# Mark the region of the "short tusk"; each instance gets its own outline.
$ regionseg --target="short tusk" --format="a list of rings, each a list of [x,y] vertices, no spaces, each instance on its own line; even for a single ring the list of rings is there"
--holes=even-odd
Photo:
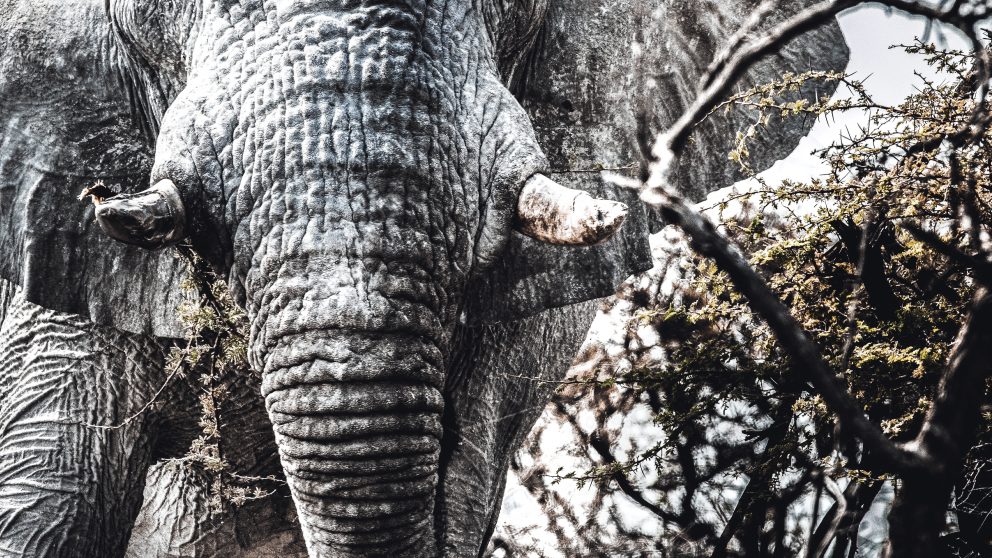
[[[109,236],[119,241],[149,249],[159,249],[179,242],[184,238],[186,225],[186,212],[178,189],[171,180],[162,180],[147,190],[132,194],[122,194],[106,197],[95,191],[84,191],[80,198],[90,196],[95,206],[96,219],[103,231]]]
[[[594,198],[586,192],[567,188],[560,185],[543,175],[536,174],[524,185],[518,200],[515,227],[518,232],[547,243],[556,245],[589,246],[600,243],[612,236],[621,226],[628,212],[627,206],[619,202]]]

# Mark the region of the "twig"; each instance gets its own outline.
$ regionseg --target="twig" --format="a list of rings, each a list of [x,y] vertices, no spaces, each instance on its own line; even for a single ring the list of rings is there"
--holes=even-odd
[[[878,465],[888,470],[911,470],[926,466],[926,462],[920,456],[897,445],[887,438],[878,426],[868,420],[861,406],[840,383],[821,356],[819,349],[783,303],[726,237],[722,235],[710,221],[687,205],[678,195],[662,190],[663,203],[655,206],[668,221],[678,226],[687,234],[694,249],[702,255],[712,258],[720,269],[728,275],[738,291],[748,302],[752,309],[766,321],[782,347],[791,358],[795,369],[801,371],[837,416],[844,428],[862,440],[878,460]]]
[[[992,286],[992,264],[965,253],[956,247],[944,241],[940,237],[933,233],[925,230],[915,223],[905,222],[901,225],[916,239],[928,245],[939,253],[947,257],[953,262],[973,271],[976,280],[988,286]]]
[[[159,388],[153,395],[138,411],[124,419],[121,423],[114,425],[105,425],[85,424],[90,428],[104,430],[117,430],[125,427],[142,415],[145,414],[158,399],[182,368],[183,361],[180,358],[175,364]]]
[[[568,174],[590,173],[611,172],[631,171],[639,169],[639,164],[629,164],[631,165],[612,167],[604,167],[596,166],[589,168],[567,169],[569,168],[558,169],[554,169],[549,172],[553,175]]]

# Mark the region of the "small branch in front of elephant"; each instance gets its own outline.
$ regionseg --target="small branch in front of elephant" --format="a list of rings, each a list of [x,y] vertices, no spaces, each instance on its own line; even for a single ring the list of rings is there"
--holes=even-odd
[[[552,385],[560,387],[569,386],[594,387],[610,387],[619,386],[634,387],[639,386],[651,381],[649,375],[649,371],[634,368],[629,374],[625,375],[612,376],[605,379],[590,378],[586,378],[554,380],[546,380],[536,376],[531,376],[506,373],[500,374],[507,378],[521,379],[544,385]]]
[[[710,83],[665,135],[660,135],[652,151],[656,159],[660,154],[667,152],[680,153],[685,146],[692,130],[705,116],[713,110],[752,65],[765,56],[776,51],[786,42],[808,31],[821,26],[832,20],[839,12],[860,2],[856,0],[834,0],[811,7],[796,15],[775,27],[758,40],[748,43],[746,48],[741,48],[726,62],[722,64],[719,73],[706,81]]]
[[[506,373],[500,374],[507,378],[521,379],[544,385],[567,385],[579,383],[583,383],[578,381],[562,380],[545,380],[539,377]]]
[[[234,479],[245,482],[270,482],[282,485],[287,485],[286,481],[275,476],[274,475],[262,476],[242,475],[237,473],[230,473],[230,476]]]
[[[747,42],[749,34],[753,32],[780,4],[775,0],[764,0],[758,7],[753,10],[744,25],[727,41],[727,45],[718,53],[702,77],[703,87],[708,87],[730,60],[732,55]]]
[[[273,475],[262,476],[248,475],[243,475],[233,472],[225,473],[231,480],[242,484],[227,483],[220,487],[211,482],[210,491],[211,505],[216,505],[219,497],[220,503],[229,502],[236,506],[241,506],[251,501],[261,500],[274,496],[279,492],[279,488],[263,489],[260,485],[264,483],[281,486],[287,485],[286,481]],[[162,461],[168,465],[186,467],[202,464],[196,456],[188,455],[180,458],[169,458]]]
[[[536,411],[539,411],[544,409],[546,405],[541,404],[523,408],[513,413],[504,414],[498,417],[491,419],[469,421],[461,423],[462,428],[466,428],[472,426],[485,424],[486,425],[494,425],[506,420],[510,419]],[[446,431],[456,434],[456,431],[446,428]],[[481,449],[477,448],[475,449],[479,449],[480,453],[484,453]]]
[[[238,337],[245,341],[247,337],[238,322],[243,322],[243,315],[230,298],[226,284],[211,271],[205,261],[201,259],[189,245],[181,244],[176,246],[177,253],[186,262],[189,272],[188,277],[191,283],[183,286],[197,292],[201,298],[210,308],[217,319],[221,320],[222,324],[225,328],[225,333]]]
[[[104,425],[86,424],[85,427],[101,430],[118,430],[127,426],[149,411],[176,376],[180,374],[183,362],[180,360],[173,365],[162,384],[149,400],[137,411],[118,424],[112,425]]]
[[[214,513],[221,513],[228,503],[238,505],[275,494],[276,490],[266,490],[257,485],[251,486],[253,481],[250,477],[235,474],[225,454],[222,427],[223,414],[231,386],[247,377],[247,321],[242,310],[235,304],[225,282],[210,270],[206,262],[197,256],[188,245],[179,245],[177,249],[179,256],[187,262],[187,275],[180,286],[192,296],[178,308],[179,320],[185,330],[188,342],[184,348],[174,347],[168,358],[178,366],[186,369],[190,388],[196,390],[200,408],[199,425],[201,432],[191,443],[185,456],[173,462],[195,467],[209,477],[209,508]],[[257,479],[262,482],[270,479]]]
[[[565,386],[573,385],[586,386],[595,386],[602,385],[604,381],[593,379],[577,379],[571,380],[567,379],[557,380],[546,380],[536,376],[531,376],[506,373],[500,374],[507,378],[521,379],[544,385]],[[619,381],[615,378],[611,378],[607,381],[612,384]]]

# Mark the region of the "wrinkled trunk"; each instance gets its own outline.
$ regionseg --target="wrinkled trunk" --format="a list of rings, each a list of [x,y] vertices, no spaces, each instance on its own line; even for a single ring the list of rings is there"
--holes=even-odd
[[[260,191],[248,228],[259,236],[245,283],[252,323],[252,363],[263,372],[262,391],[310,554],[321,557],[370,556],[435,556],[433,507],[438,480],[446,331],[452,321],[449,288],[463,280],[453,269],[452,260],[468,261],[468,231],[458,214],[465,195],[456,170],[459,150],[449,108],[440,107],[439,92],[416,87],[419,77],[414,64],[406,82],[381,81],[381,67],[400,63],[390,58],[353,61],[355,68],[331,75],[321,71],[334,54],[330,52],[297,67],[297,75],[280,89],[296,89],[308,83],[307,93],[257,117],[264,129],[305,114],[298,127],[286,130],[280,149],[264,144],[253,145],[257,168],[283,169],[280,174],[251,173],[252,191]]]
[[[295,499],[311,553],[316,556],[433,555],[433,503],[437,482],[443,400],[440,390],[442,380],[440,351],[431,343],[403,335],[348,332],[305,333],[284,340],[267,356],[263,389],[286,474]]]

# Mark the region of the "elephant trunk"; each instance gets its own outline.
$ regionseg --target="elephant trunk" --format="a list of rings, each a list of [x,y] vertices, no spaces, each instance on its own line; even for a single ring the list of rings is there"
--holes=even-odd
[[[250,344],[252,366],[263,373],[262,391],[311,557],[363,556],[435,556],[434,507],[440,461],[445,341],[470,256],[474,221],[464,219],[469,188],[455,179],[466,155],[456,146],[462,121],[453,101],[439,95],[440,81],[423,79],[428,69],[408,44],[410,29],[372,25],[391,14],[401,23],[411,17],[372,2],[368,28],[355,29],[353,38],[339,37],[341,21],[321,14],[293,19],[300,32],[299,53],[293,41],[280,40],[289,50],[275,67],[294,68],[291,74],[245,92],[245,116],[235,129],[238,160],[246,161],[234,201],[238,213],[233,276],[242,277],[247,312],[253,325]]]
[[[436,491],[441,433],[442,393],[441,353],[433,343],[421,338],[398,334],[333,330],[303,333],[281,338],[265,357],[262,389],[287,477],[294,496],[311,555],[323,557],[384,555],[429,556],[434,555],[433,504]]]

